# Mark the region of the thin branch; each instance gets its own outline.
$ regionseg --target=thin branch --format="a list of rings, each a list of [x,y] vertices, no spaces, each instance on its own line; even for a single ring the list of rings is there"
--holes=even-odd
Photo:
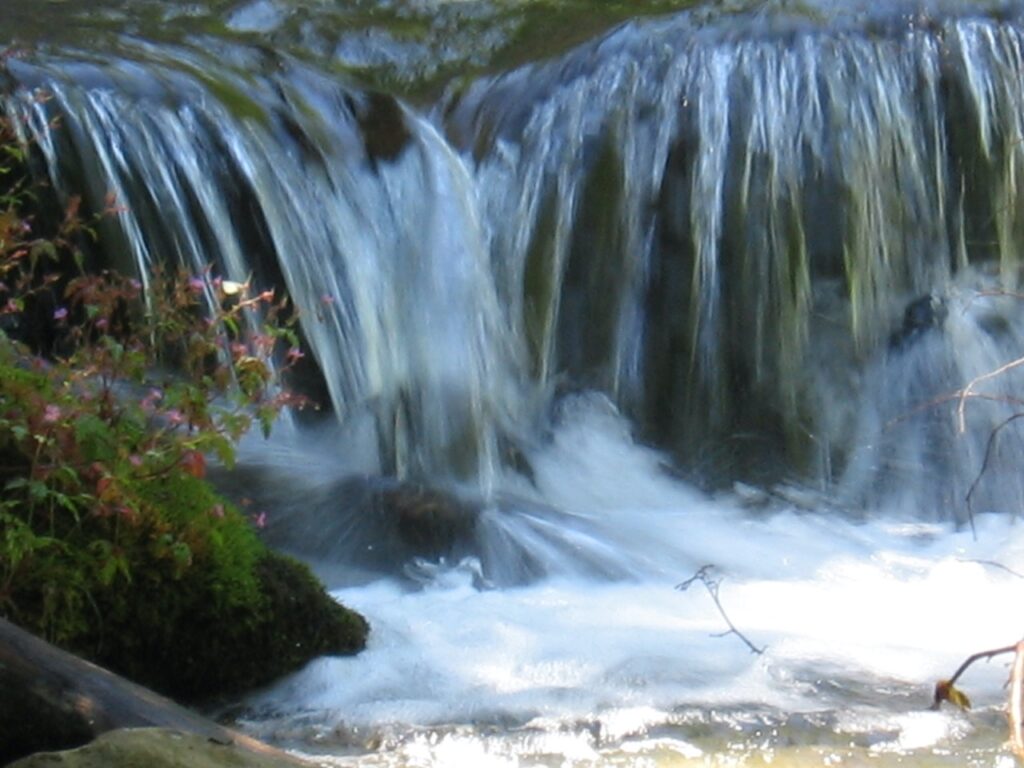
[[[982,465],[967,493],[965,498],[972,535],[977,538],[973,508],[973,495],[988,467],[999,432],[1005,427],[1017,420],[1024,417],[1024,413],[1017,413],[1012,415],[991,430],[988,439]]]
[[[965,432],[966,428],[965,421],[965,409],[967,399],[973,395],[973,388],[984,381],[994,378],[1024,364],[1024,357],[1021,357],[1007,363],[1000,367],[979,376],[969,382],[961,391],[958,399],[957,414],[958,429],[961,434]]]
[[[1024,579],[1024,574],[1021,573],[1009,568],[1001,563],[994,561],[975,559],[968,559],[960,558],[959,562],[978,564],[995,568],[1000,569],[1018,578]]]
[[[1017,292],[993,289],[991,290],[981,290],[975,291],[970,301],[973,302],[976,298],[989,297],[1005,297],[1019,299],[1024,299],[1024,294]]]
[[[960,666],[949,680],[950,685],[955,683],[961,675],[965,673],[968,668],[976,662],[983,659],[987,660],[999,655],[1015,652],[1017,648],[1017,644],[1012,645],[976,653],[968,657]]]
[[[1010,679],[1009,708],[1008,716],[1010,729],[1010,739],[1013,751],[1018,758],[1024,758],[1024,640],[1016,645],[1016,653]]]
[[[711,597],[719,613],[729,628],[726,632],[711,635],[715,637],[724,637],[732,634],[737,636],[749,649],[753,654],[760,655],[764,653],[766,647],[757,648],[733,623],[723,608],[719,596],[719,588],[722,580],[712,575],[715,566],[708,564],[701,567],[693,576],[677,585],[676,590],[685,591],[696,582],[702,583]]]
[[[966,394],[961,390],[940,395],[899,414],[888,420],[884,425],[883,429],[887,430],[923,412],[952,401],[959,401],[964,398],[972,400],[979,400],[1015,406],[1024,406],[1024,398],[1019,398],[1003,395],[993,395],[974,392]]]
[[[960,665],[951,678],[939,682],[936,686],[932,705],[932,709],[938,709],[942,701],[947,698],[946,693],[951,689],[962,674],[974,663],[982,659],[990,659],[996,656],[1017,652],[1019,643],[995,649],[976,653],[970,656]]]

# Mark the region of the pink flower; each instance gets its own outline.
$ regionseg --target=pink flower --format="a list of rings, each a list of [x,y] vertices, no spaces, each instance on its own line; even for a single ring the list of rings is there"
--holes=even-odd
[[[185,416],[177,409],[169,409],[165,415],[169,423],[173,425],[179,425],[185,422]]]
[[[60,307],[54,311],[53,315],[53,319],[58,322],[62,321],[66,319],[68,315],[68,310],[64,307]]]
[[[61,409],[56,405],[50,404],[45,406],[44,410],[43,421],[44,423],[51,424],[56,422],[60,419],[62,414]]]
[[[146,411],[151,411],[153,408],[155,403],[160,400],[163,396],[160,390],[153,388],[147,394],[140,402],[142,409]]]
[[[274,347],[274,340],[271,336],[264,334],[254,334],[252,337],[252,343],[258,350],[262,350],[266,354]]]
[[[303,352],[297,347],[291,347],[286,354],[286,359],[288,363],[294,363],[301,359],[305,356]]]
[[[196,277],[191,277],[188,282],[189,288],[194,292],[198,293],[204,291],[205,284],[202,278]]]
[[[131,454],[128,458],[129,463],[135,468],[141,467],[143,463],[143,459],[139,456],[135,454]]]
[[[253,522],[254,526],[258,529],[262,529],[266,527],[267,523],[267,516],[266,512],[261,511],[257,515],[253,516]]]

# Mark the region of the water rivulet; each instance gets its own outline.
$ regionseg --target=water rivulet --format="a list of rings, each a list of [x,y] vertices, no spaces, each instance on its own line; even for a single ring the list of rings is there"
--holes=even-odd
[[[1024,159],[1021,27],[1010,19],[897,17],[865,29],[788,18],[711,20],[683,16],[628,25],[561,58],[453,88],[431,114],[420,114],[385,94],[362,92],[284,56],[244,50],[229,67],[151,51],[144,61],[54,56],[12,62],[8,112],[27,117],[57,186],[88,184],[97,200],[111,192],[126,209],[107,229],[106,248],[121,265],[147,275],[156,261],[180,261],[199,271],[207,263],[234,279],[282,280],[304,312],[303,329],[336,417],[374,445],[376,469],[402,478],[467,480],[488,491],[502,465],[522,462],[542,433],[552,400],[580,390],[602,391],[633,421],[642,440],[672,452],[679,468],[704,482],[793,479],[822,485],[848,505],[898,494],[927,516],[963,518],[963,498],[982,462],[988,434],[1008,413],[990,401],[967,405],[967,436],[959,436],[948,394],[1017,356],[1019,300],[991,295],[1017,286],[1022,226],[1017,186]],[[1023,457],[1013,428],[1004,430],[976,503],[1010,509],[1024,500],[1017,473],[998,473]],[[929,295],[943,310],[915,325],[908,306]],[[1015,383],[1008,375],[986,383],[984,394],[1010,398]]]

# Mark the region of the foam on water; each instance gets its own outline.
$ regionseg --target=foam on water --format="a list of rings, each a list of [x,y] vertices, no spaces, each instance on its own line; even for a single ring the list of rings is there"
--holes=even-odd
[[[827,514],[782,508],[753,514],[728,498],[712,500],[663,473],[656,454],[635,445],[607,409],[591,404],[562,421],[550,444],[535,456],[538,485],[548,500],[620,534],[616,555],[639,565],[633,578],[605,581],[581,577],[552,578],[519,588],[480,589],[476,562],[452,564],[419,590],[389,580],[336,591],[337,598],[367,615],[373,628],[368,649],[354,658],[323,659],[249,701],[242,723],[259,735],[336,755],[351,751],[367,764],[438,765],[514,765],[529,755],[557,755],[568,764],[613,764],[631,754],[693,756],[708,748],[691,744],[732,734],[735,742],[755,751],[766,745],[843,743],[904,755],[916,750],[959,749],[976,729],[1001,727],[991,711],[975,722],[953,712],[928,713],[932,687],[970,653],[1015,642],[1023,630],[1017,606],[1024,591],[1024,532],[1012,517],[987,515],[977,519],[977,534],[895,519],[858,523]],[[999,706],[1007,667],[998,661],[972,669],[961,684],[983,709]],[[717,566],[721,605],[740,632],[766,651],[755,656],[736,635],[718,636],[729,627],[700,582],[684,592],[673,588],[705,563]]]

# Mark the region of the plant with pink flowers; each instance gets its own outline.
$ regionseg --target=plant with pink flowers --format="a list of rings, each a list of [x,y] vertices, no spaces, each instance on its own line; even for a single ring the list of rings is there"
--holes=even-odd
[[[288,304],[273,292],[222,280],[212,270],[197,274],[156,271],[146,282],[107,271],[87,272],[78,244],[91,235],[76,198],[49,227],[31,215],[34,192],[25,181],[8,182],[0,206],[0,615],[79,653],[108,664],[137,679],[183,695],[199,695],[220,672],[217,663],[187,667],[205,652],[192,648],[187,662],[169,667],[165,660],[183,643],[184,626],[209,627],[230,615],[227,642],[240,642],[237,633],[261,634],[273,610],[266,579],[295,569],[267,554],[252,525],[267,518],[264,510],[241,511],[216,494],[205,480],[208,460],[231,466],[236,442],[256,425],[266,433],[283,407],[305,405],[281,385],[281,375],[302,357]],[[0,122],[0,180],[17,178],[24,151]],[[261,672],[260,661],[226,687],[252,682]]]

